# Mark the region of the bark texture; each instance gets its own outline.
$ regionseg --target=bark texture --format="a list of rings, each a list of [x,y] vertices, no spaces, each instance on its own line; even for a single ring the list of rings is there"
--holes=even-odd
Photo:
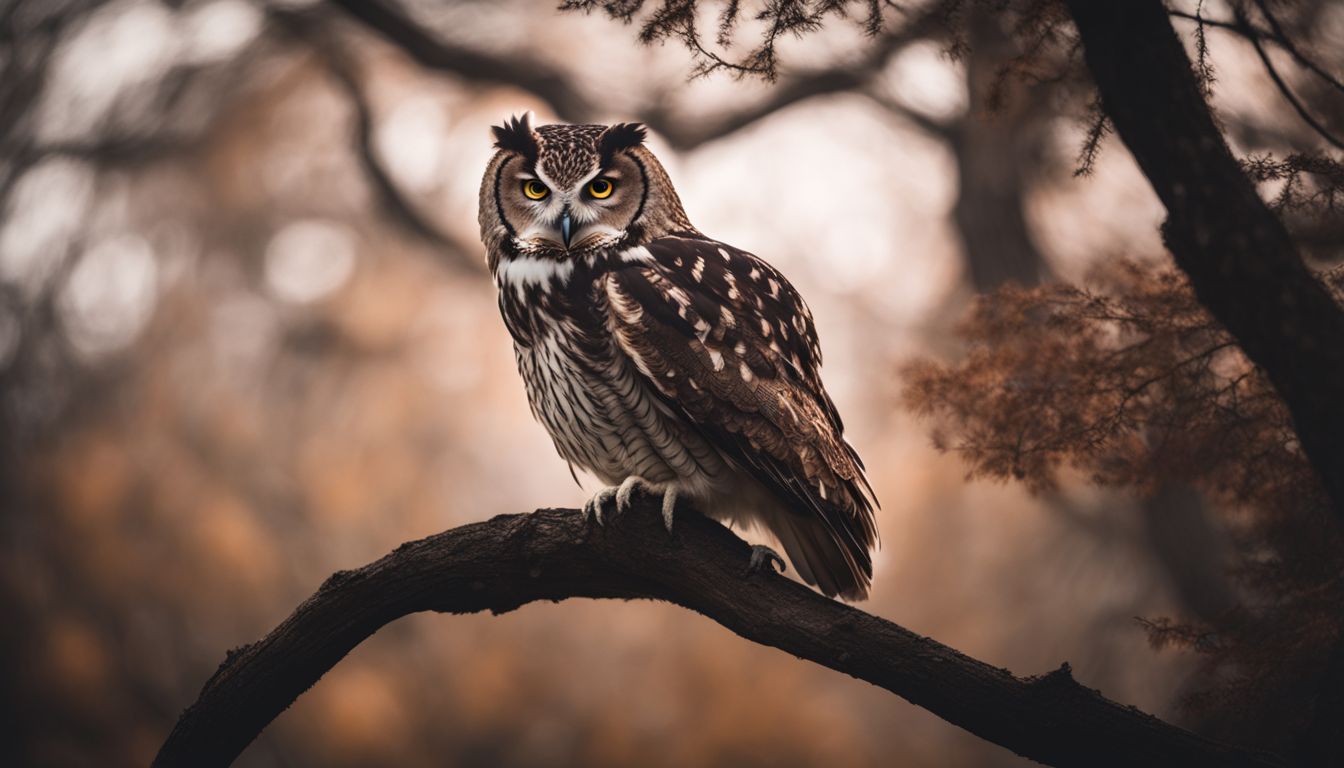
[[[767,571],[748,572],[749,546],[722,526],[696,513],[680,514],[673,534],[666,533],[654,501],[642,497],[633,511],[602,528],[587,522],[577,510],[539,510],[531,514],[502,516],[404,544],[387,556],[358,570],[338,572],[262,641],[231,651],[193,704],[182,715],[154,762],[154,766],[226,766],[279,714],[365,638],[396,618],[419,611],[504,613],[534,601],[579,597],[662,600],[699,612],[741,636],[878,685],[987,740],[1044,763],[1059,766],[1282,766],[1280,759],[1216,743],[1109,700],[1072,680],[1067,664],[1044,676],[1021,678]]]

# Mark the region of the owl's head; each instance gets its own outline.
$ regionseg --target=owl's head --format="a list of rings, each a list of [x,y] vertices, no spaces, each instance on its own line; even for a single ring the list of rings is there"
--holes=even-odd
[[[638,244],[672,232],[692,229],[663,167],[644,145],[645,129],[641,124],[531,126],[529,115],[492,128],[497,150],[482,181],[480,221],[492,268],[501,256],[524,254],[563,259],[599,250]]]

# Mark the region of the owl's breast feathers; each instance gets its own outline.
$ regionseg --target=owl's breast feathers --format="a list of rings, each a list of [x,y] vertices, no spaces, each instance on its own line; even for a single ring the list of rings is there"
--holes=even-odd
[[[685,414],[708,439],[782,501],[791,513],[819,520],[848,569],[852,588],[839,590],[852,596],[865,594],[871,577],[871,550],[878,540],[873,510],[876,501],[857,453],[844,441],[842,420],[819,378],[821,354],[810,310],[782,274],[755,256],[698,235],[662,238],[621,253],[604,275],[609,319],[619,344],[666,402]]]

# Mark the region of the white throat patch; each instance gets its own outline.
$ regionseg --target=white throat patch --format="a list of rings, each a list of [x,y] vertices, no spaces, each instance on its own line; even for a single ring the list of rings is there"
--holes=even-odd
[[[566,282],[574,271],[575,264],[574,260],[560,260],[524,255],[514,257],[503,259],[499,262],[495,270],[495,281],[500,288],[512,287],[521,290],[527,286],[532,285],[547,287],[555,280]]]

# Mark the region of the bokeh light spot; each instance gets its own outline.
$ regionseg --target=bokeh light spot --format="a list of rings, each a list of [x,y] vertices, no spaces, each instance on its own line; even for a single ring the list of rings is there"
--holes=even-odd
[[[61,298],[61,311],[66,333],[73,346],[81,353],[92,356],[120,349],[132,342],[152,313],[156,296],[157,272],[153,251],[147,241],[137,235],[123,234],[101,242],[83,254],[64,287]]]
[[[65,160],[51,160],[32,169],[20,179],[12,193],[4,228],[0,232],[0,279],[20,285],[30,292],[40,289],[52,272],[84,221],[93,187],[93,176],[87,167],[81,163]]]
[[[330,294],[345,284],[353,272],[355,260],[354,236],[346,227],[334,222],[310,219],[297,221],[286,226],[273,237],[266,248],[265,275],[268,287],[278,298],[295,303],[313,302]]]

